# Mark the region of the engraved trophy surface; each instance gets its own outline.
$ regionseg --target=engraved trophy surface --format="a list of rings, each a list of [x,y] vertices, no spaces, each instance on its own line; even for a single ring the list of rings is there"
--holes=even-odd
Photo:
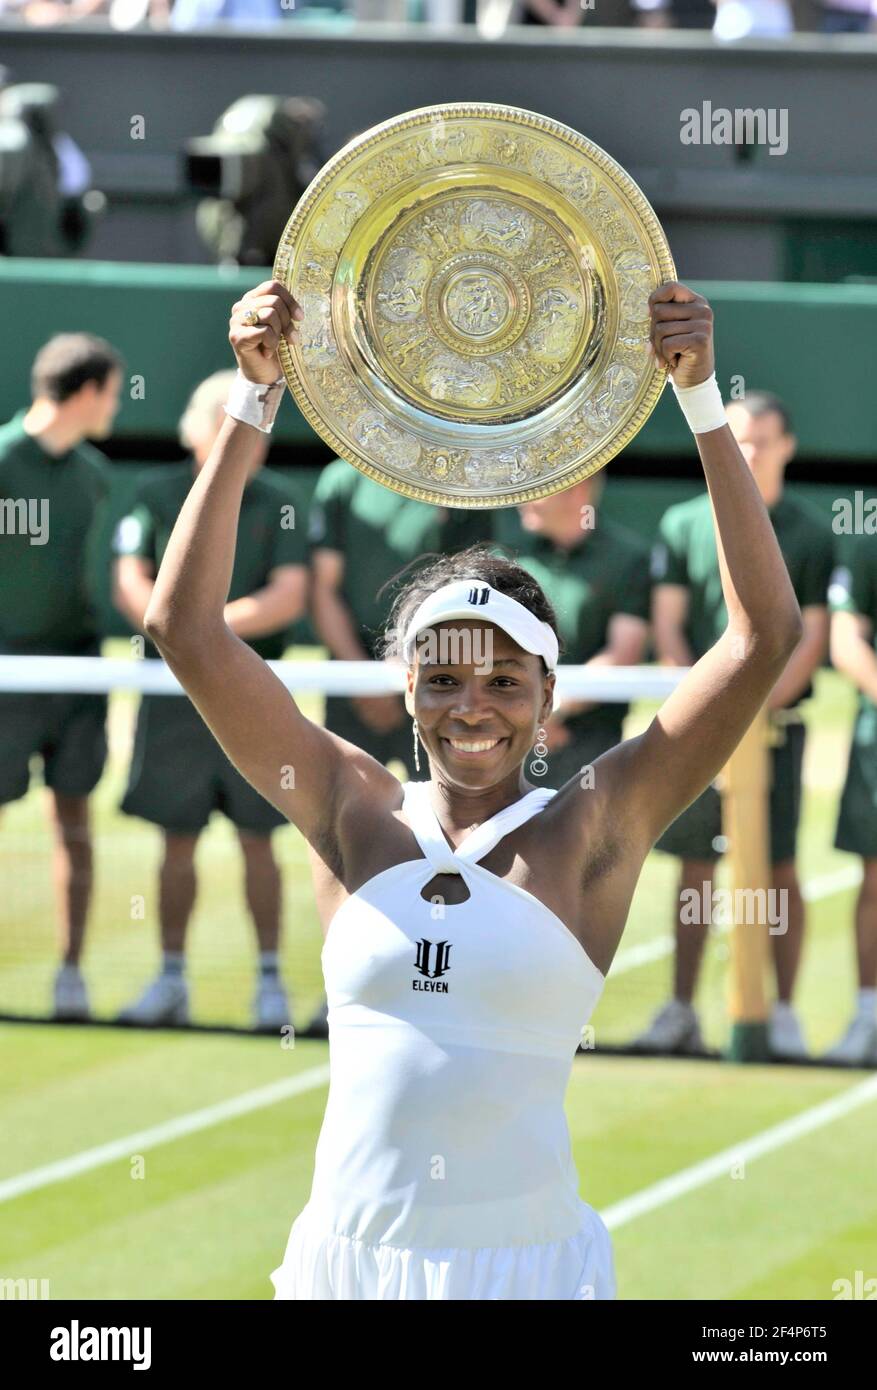
[[[559,491],[600,469],[634,437],[653,409],[667,378],[648,353],[650,290],[676,275],[671,254],[654,212],[634,181],[604,151],[567,126],[526,110],[491,104],[453,103],[410,111],[359,135],[326,164],[302,196],[281,238],[273,270],[304,308],[301,343],[280,348],[283,371],[302,414],[336,453],[393,490],[434,504],[459,507],[511,505]]]

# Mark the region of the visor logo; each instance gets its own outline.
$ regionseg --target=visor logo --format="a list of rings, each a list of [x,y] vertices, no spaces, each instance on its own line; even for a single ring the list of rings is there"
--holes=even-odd
[[[490,589],[485,586],[480,588],[473,588],[468,591],[468,601],[474,605],[485,605],[488,601]]]

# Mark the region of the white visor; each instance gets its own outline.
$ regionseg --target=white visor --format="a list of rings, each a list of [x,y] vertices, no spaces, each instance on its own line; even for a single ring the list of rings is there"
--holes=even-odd
[[[456,580],[438,589],[422,602],[412,617],[403,638],[403,656],[409,664],[413,663],[418,633],[453,619],[473,619],[493,624],[508,634],[523,650],[542,657],[550,674],[556,671],[558,658],[558,640],[551,626],[538,618],[517,600],[497,590],[483,580],[476,577]]]

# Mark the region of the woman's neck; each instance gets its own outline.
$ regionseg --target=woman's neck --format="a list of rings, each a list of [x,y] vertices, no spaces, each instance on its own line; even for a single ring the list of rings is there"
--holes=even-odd
[[[433,806],[443,828],[451,832],[467,831],[489,820],[508,806],[517,802],[533,788],[526,780],[521,766],[500,782],[487,788],[475,789],[465,788],[449,781],[440,774],[431,778],[431,797]]]

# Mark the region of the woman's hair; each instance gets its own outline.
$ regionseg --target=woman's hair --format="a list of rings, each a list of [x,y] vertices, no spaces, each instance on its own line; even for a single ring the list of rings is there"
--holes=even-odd
[[[494,542],[482,541],[452,555],[429,554],[419,557],[385,583],[378,592],[378,598],[391,586],[400,586],[393,601],[383,635],[378,642],[378,655],[384,658],[403,658],[403,638],[409,622],[423,600],[442,586],[462,578],[477,578],[521,603],[539,619],[548,623],[557,635],[561,651],[563,646],[554,609],[537,580],[517,562],[498,553],[503,548]],[[409,573],[413,566],[420,566],[413,574]]]

